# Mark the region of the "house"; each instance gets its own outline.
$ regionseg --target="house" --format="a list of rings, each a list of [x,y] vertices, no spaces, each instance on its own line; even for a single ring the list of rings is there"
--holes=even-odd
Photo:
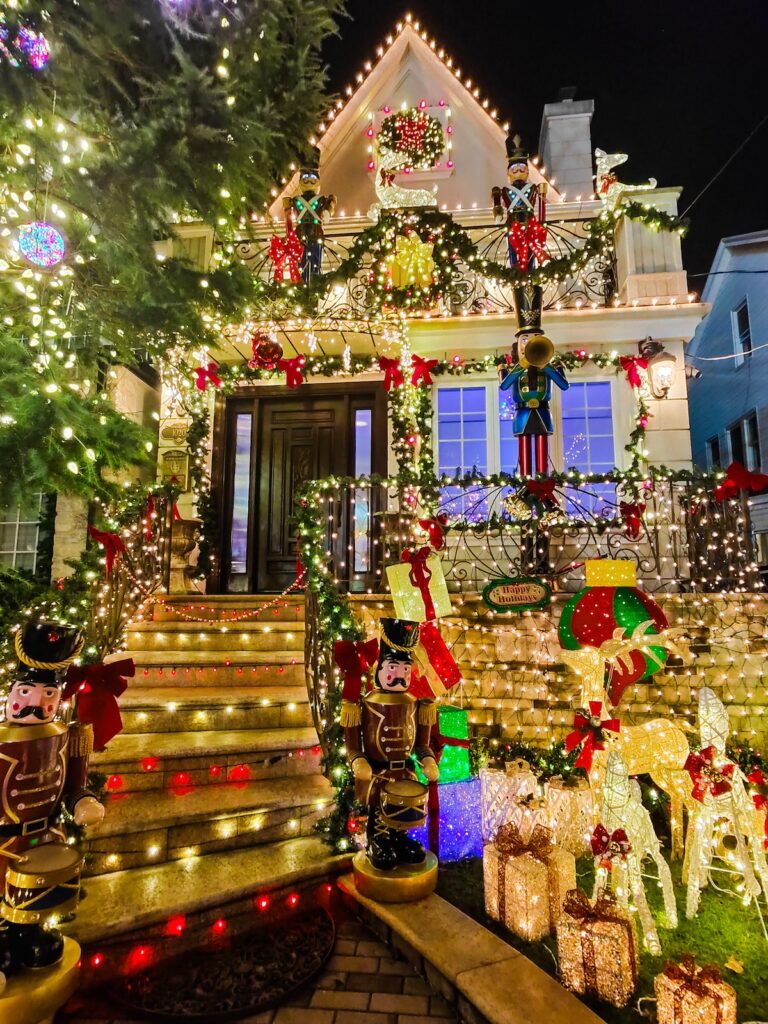
[[[768,472],[768,285],[768,230],[721,239],[701,299],[712,307],[709,315],[698,327],[687,351],[688,362],[695,372],[688,381],[693,457],[696,465],[706,469],[725,468],[735,460],[751,471]],[[761,564],[768,564],[768,497],[761,495],[751,499],[751,515]]]

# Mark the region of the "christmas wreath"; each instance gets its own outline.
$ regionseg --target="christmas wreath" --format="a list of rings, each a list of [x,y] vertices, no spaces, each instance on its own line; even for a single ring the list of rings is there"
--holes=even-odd
[[[433,167],[445,146],[444,130],[438,120],[425,112],[413,107],[388,116],[382,123],[377,138],[380,149],[402,154],[408,166],[424,169]]]

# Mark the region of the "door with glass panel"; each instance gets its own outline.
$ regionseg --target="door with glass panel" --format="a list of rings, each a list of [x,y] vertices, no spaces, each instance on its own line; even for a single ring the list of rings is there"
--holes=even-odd
[[[358,476],[386,472],[386,412],[381,389],[348,385],[343,393],[321,386],[303,385],[300,393],[286,397],[285,389],[255,389],[255,394],[233,398],[227,410],[227,463],[225,472],[224,541],[222,553],[224,589],[234,592],[281,592],[296,579],[297,554],[296,497],[306,482],[333,476]],[[374,572],[371,527],[375,498],[368,487],[349,489],[325,511],[335,563],[351,589],[366,589]]]

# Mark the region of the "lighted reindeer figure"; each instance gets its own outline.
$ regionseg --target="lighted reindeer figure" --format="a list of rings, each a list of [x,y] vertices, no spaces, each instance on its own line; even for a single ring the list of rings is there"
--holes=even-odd
[[[730,732],[727,710],[711,688],[702,688],[699,694],[699,725],[702,748],[699,752],[690,754],[685,765],[693,785],[686,844],[684,873],[687,877],[686,917],[695,917],[699,906],[701,890],[707,886],[712,862],[719,838],[724,834],[732,834],[736,844],[734,867],[743,876],[745,897],[757,899],[762,891],[768,900],[768,870],[762,836],[755,821],[753,805],[743,773],[726,755],[726,744]]]
[[[593,836],[593,846],[598,862],[595,884],[595,896],[599,888],[610,885],[620,902],[628,904],[630,896],[634,901],[642,925],[645,947],[654,955],[661,954],[661,946],[655,924],[648,906],[642,874],[643,862],[649,858],[656,864],[662,890],[667,927],[677,928],[678,919],[671,873],[662,853],[648,810],[642,804],[637,781],[630,780],[626,765],[618,753],[612,750],[608,755],[599,817],[600,822]],[[626,836],[626,843],[622,842],[622,836]]]
[[[379,202],[372,205],[368,211],[368,216],[376,222],[382,209],[437,206],[437,187],[433,185],[433,189],[406,188],[394,183],[395,174],[404,169],[407,164],[404,154],[376,145],[375,189]]]
[[[609,154],[597,147],[595,151],[596,171],[596,194],[604,206],[612,208],[616,206],[622,194],[629,193],[650,191],[656,188],[657,182],[655,178],[650,178],[647,184],[631,185],[619,182],[617,175],[613,173],[613,168],[619,166],[627,161],[629,154],[619,153]]]
[[[690,795],[690,779],[683,768],[690,749],[685,733],[666,719],[657,719],[638,725],[622,725],[618,733],[606,735],[610,750],[619,753],[630,775],[649,774],[656,785],[669,795],[671,804],[671,822],[672,856],[678,858],[683,856],[683,808]],[[628,637],[622,629],[615,630],[613,637],[596,648],[588,647],[577,650],[561,650],[561,656],[581,677],[581,700],[584,708],[592,701],[601,701],[609,714],[612,709],[610,681],[612,672],[636,652],[649,658],[661,668],[663,664],[656,653],[660,647],[688,662],[692,657],[681,641],[683,630],[675,628],[650,633],[646,632],[653,624],[648,621],[639,624]],[[598,807],[606,773],[609,751],[596,749],[589,774]]]

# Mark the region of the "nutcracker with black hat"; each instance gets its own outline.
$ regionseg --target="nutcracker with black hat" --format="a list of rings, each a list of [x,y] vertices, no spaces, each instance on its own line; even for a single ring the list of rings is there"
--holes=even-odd
[[[336,195],[320,195],[319,150],[315,148],[311,159],[303,164],[298,173],[298,189],[295,195],[285,197],[282,202],[286,217],[286,232],[295,231],[303,247],[303,253],[299,267],[304,282],[308,283],[312,277],[320,274],[324,242],[324,225],[332,216],[337,204]]]
[[[93,726],[84,722],[63,722],[60,717],[66,670],[76,662],[84,645],[79,630],[56,623],[31,621],[15,633],[14,646],[18,663],[5,702],[5,721],[0,724],[0,870],[4,888],[0,908],[0,988],[0,1024],[36,1021],[58,1008],[76,986],[79,947],[72,939],[65,939],[53,926],[56,920],[74,911],[78,898],[82,856],[68,841],[61,814],[65,808],[78,827],[97,825],[104,817],[104,807],[87,787],[89,756],[93,748]]]
[[[547,230],[545,225],[547,182],[530,182],[529,154],[523,146],[519,135],[507,136],[506,145],[508,163],[507,174],[508,186],[494,186],[491,192],[495,222],[506,226],[510,266],[524,273],[530,268],[542,266],[549,258],[546,248]]]

